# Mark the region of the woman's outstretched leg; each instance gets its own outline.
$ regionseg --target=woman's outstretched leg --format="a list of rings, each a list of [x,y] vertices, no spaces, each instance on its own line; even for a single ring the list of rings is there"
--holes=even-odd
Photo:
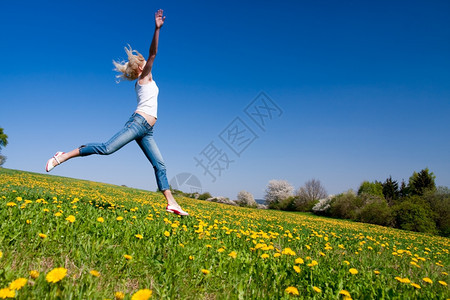
[[[64,152],[58,152],[51,158],[47,161],[46,167],[46,171],[48,172],[58,165],[70,159],[75,157],[80,156],[80,152],[79,148],[76,148],[71,151],[66,153]]]

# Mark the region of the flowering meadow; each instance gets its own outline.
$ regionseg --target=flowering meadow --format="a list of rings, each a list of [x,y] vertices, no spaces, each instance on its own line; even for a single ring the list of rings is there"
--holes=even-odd
[[[167,213],[163,196],[158,193],[93,182],[6,169],[0,169],[0,299],[165,299],[431,299],[450,299],[448,284],[450,239],[420,234],[372,225],[318,217],[313,215],[236,207],[185,198],[176,198],[190,216],[182,217]]]

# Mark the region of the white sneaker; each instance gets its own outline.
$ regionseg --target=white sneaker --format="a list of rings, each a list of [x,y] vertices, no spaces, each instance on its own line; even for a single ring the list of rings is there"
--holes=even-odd
[[[61,155],[65,153],[63,152],[57,152],[54,156],[47,161],[46,167],[46,171],[48,172],[52,170],[55,167],[61,163],[58,158]],[[53,161],[54,159],[55,163]]]
[[[167,205],[166,207],[166,211],[169,212],[179,215],[184,216],[188,216],[189,214],[181,209],[171,205]]]

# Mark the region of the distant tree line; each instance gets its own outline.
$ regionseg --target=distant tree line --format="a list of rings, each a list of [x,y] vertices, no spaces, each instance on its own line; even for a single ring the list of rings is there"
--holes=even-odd
[[[294,194],[294,189],[287,181],[279,180],[271,180],[266,190],[265,199],[269,209],[278,209],[282,210],[312,212],[316,214],[335,218],[346,219],[402,229],[450,237],[450,190],[446,187],[436,187],[434,174],[426,168],[418,172],[414,172],[407,183],[403,180],[400,184],[390,176],[383,182],[377,181],[373,182],[365,181],[361,184],[357,192],[350,190],[335,196],[327,196],[325,189],[321,186],[320,181],[314,179],[309,181]]]

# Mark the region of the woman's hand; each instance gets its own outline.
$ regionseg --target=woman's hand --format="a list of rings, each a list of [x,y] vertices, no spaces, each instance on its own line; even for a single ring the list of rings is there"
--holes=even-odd
[[[164,10],[160,9],[155,13],[155,24],[156,28],[161,28],[164,23],[165,17],[164,15],[163,17],[163,11]]]

